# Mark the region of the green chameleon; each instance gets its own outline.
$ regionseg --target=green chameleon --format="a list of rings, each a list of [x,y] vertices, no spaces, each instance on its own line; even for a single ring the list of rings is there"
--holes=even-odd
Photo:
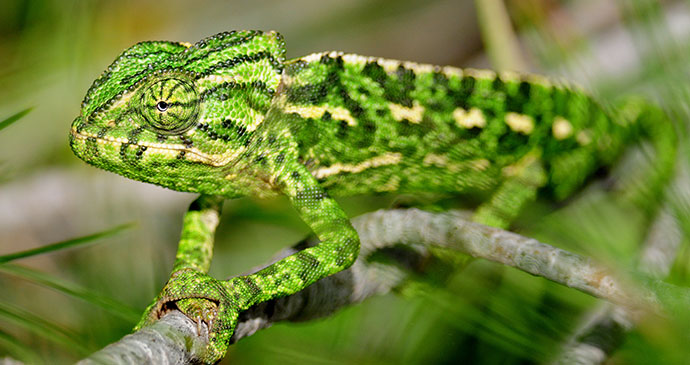
[[[222,281],[209,277],[204,270],[183,263],[195,255],[210,260],[211,251],[193,240],[178,252],[178,262],[169,281],[138,326],[156,321],[165,307],[175,305],[192,318],[201,318],[211,327],[209,363],[223,357],[240,312],[256,303],[295,293],[320,279],[350,267],[359,253],[359,237],[333,196],[391,192],[427,192],[463,194],[481,202],[473,218],[479,223],[506,228],[538,193],[556,202],[572,195],[597,170],[613,163],[633,140],[647,139],[654,148],[656,162],[644,174],[646,183],[637,189],[642,195],[658,194],[672,173],[677,142],[672,125],[659,109],[628,101],[619,112],[608,114],[584,92],[534,75],[443,67],[333,52],[318,53],[286,61],[284,40],[277,32],[235,31],[217,34],[193,44],[161,41],[141,42],[124,51],[91,86],[71,127],[70,141],[74,154],[92,165],[135,179],[180,191],[200,193],[204,199],[287,196],[298,213],[318,237],[321,243],[281,260],[253,274]],[[203,209],[193,204],[190,211]]]

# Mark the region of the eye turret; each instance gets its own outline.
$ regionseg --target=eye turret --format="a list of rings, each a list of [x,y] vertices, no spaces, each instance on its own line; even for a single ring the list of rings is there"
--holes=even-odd
[[[150,126],[158,132],[167,133],[177,133],[185,131],[194,125],[198,116],[199,108],[199,102],[198,95],[192,83],[179,77],[173,76],[168,76],[152,82],[145,86],[137,97],[138,104],[137,108],[139,112]]]

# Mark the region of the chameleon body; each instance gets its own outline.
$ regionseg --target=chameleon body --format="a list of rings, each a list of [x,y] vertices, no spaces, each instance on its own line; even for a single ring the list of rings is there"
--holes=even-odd
[[[648,175],[654,187],[667,179],[672,169],[675,146],[672,128],[658,110],[638,109],[612,117],[582,91],[535,76],[443,67],[332,52],[319,53],[286,61],[283,37],[274,32],[240,31],[217,34],[193,44],[174,42],[142,42],[126,50],[91,86],[71,127],[70,142],[75,154],[92,165],[132,178],[177,190],[226,197],[286,195],[304,220],[320,239],[320,244],[283,259],[257,273],[220,282],[191,267],[176,265],[175,272],[156,302],[149,309],[142,324],[152,322],[166,304],[177,301],[185,306],[198,297],[213,301],[214,307],[191,306],[189,316],[201,313],[211,325],[212,362],[223,355],[239,312],[258,302],[295,293],[319,279],[349,267],[357,256],[360,242],[347,217],[332,197],[383,192],[430,192],[471,194],[482,202],[473,219],[482,223],[506,228],[526,203],[534,199],[538,191],[557,201],[572,195],[597,169],[616,160],[630,140],[645,135],[652,141],[660,161]]]

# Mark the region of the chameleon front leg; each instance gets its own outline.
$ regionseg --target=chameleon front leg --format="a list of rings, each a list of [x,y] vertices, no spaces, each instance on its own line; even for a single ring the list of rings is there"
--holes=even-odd
[[[199,199],[204,205],[199,214],[189,211],[185,217],[185,225],[174,272],[154,303],[148,309],[138,328],[155,322],[169,306],[173,305],[192,319],[204,321],[209,325],[209,345],[206,358],[201,360],[211,363],[219,360],[225,354],[236,325],[239,313],[257,303],[298,292],[320,279],[341,271],[353,264],[359,252],[359,238],[345,213],[333,199],[329,197],[313,176],[301,164],[295,163],[284,178],[290,181],[282,186],[282,191],[288,196],[302,218],[320,239],[321,243],[285,258],[253,274],[235,277],[227,281],[220,281],[206,275],[210,258],[213,230],[215,226],[208,225],[208,217],[213,211],[217,213],[220,205],[214,211],[212,198],[204,197]]]
[[[214,236],[219,220],[222,205],[224,198],[218,196],[202,195],[193,202],[184,216],[182,230],[175,261],[170,280],[164,289],[148,307],[135,329],[135,331],[158,320],[168,308],[169,304],[174,304],[178,309],[196,321],[200,325],[202,320],[217,315],[217,303],[214,299],[215,295],[190,297],[185,296],[189,286],[194,286],[200,278],[204,278],[210,267],[213,252]],[[200,285],[213,287],[212,283]]]
[[[224,198],[219,196],[201,195],[190,206],[184,217],[182,231],[175,262],[173,272],[179,271],[185,269],[190,269],[205,273],[209,270],[213,253],[214,235],[219,222],[219,218]]]
[[[242,287],[253,294],[250,302],[243,303],[244,308],[260,302],[296,293],[322,278],[340,272],[353,264],[359,253],[360,244],[358,235],[352,226],[348,217],[335,200],[331,198],[304,166],[296,163],[293,168],[285,170],[293,171],[283,177],[289,181],[282,189],[305,222],[320,240],[319,244],[289,256],[251,275],[231,279],[235,288]]]

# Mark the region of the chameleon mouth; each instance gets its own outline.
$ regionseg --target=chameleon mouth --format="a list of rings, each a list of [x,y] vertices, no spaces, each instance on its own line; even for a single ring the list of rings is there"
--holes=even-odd
[[[74,124],[70,131],[72,149],[78,156],[86,161],[99,158],[95,156],[86,156],[75,147],[75,142],[85,146],[88,141],[96,144],[98,149],[102,149],[107,146],[113,149],[120,149],[124,147],[138,148],[142,155],[147,154],[161,154],[166,155],[171,159],[178,159],[182,158],[188,161],[196,162],[215,167],[220,167],[225,166],[234,161],[234,155],[209,155],[204,153],[196,148],[190,148],[182,144],[168,144],[139,141],[135,143],[131,143],[127,137],[114,137],[105,135],[101,136],[97,134],[79,130]]]

